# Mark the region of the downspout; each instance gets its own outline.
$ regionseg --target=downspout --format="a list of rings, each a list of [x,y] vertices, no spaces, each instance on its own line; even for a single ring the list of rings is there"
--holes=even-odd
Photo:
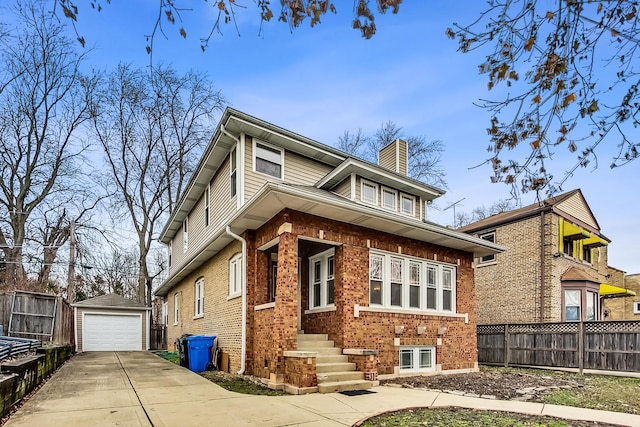
[[[228,235],[242,243],[242,272],[241,281],[242,309],[241,343],[241,367],[237,374],[240,375],[244,374],[246,361],[246,339],[247,303],[246,280],[247,243],[246,240],[240,236],[232,232],[229,225],[227,225],[225,230]]]
[[[545,228],[545,213],[543,209],[540,216],[540,236],[541,240],[540,249],[540,269],[541,273],[540,282],[540,322],[544,322],[544,315],[545,293],[544,289],[545,285],[545,277],[546,273],[545,262],[545,247],[546,243]]]

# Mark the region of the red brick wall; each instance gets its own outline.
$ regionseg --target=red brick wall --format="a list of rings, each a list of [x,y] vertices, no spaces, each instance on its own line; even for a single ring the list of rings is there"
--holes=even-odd
[[[257,231],[252,247],[257,248],[277,237],[279,227],[284,223],[291,223],[291,233],[287,232],[280,236],[278,282],[278,295],[275,309],[252,313],[253,347],[250,351],[256,360],[255,374],[265,377],[263,355],[275,358],[273,368],[283,369],[282,351],[295,349],[295,331],[297,327],[297,251],[294,243],[305,244],[301,236],[342,243],[335,251],[335,299],[336,311],[303,315],[302,327],[308,333],[327,333],[337,346],[345,348],[368,348],[378,350],[379,374],[394,374],[394,366],[399,366],[399,348],[394,345],[394,338],[399,337],[401,345],[436,345],[438,327],[445,326],[448,330],[442,337],[442,345],[436,347],[436,362],[444,370],[473,368],[477,360],[475,327],[476,323],[472,261],[473,254],[388,234],[375,230],[343,223],[291,210],[283,210]],[[358,318],[354,318],[354,305],[368,306],[369,283],[368,278],[369,248],[452,264],[457,266],[456,297],[456,313],[468,313],[469,323],[465,324],[464,318],[393,313],[361,312]],[[250,256],[255,274],[251,276],[249,286],[252,290],[250,306],[266,302],[267,256],[256,250]],[[308,277],[305,266],[301,277],[303,310],[308,309]],[[399,335],[395,334],[395,325],[405,325],[405,332]],[[426,334],[417,335],[417,326],[427,326]],[[271,320],[265,312],[275,311]],[[302,258],[303,266],[309,260]]]

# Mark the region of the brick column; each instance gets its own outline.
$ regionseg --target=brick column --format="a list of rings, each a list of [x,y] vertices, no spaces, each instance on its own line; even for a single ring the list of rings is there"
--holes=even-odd
[[[298,236],[288,232],[282,232],[279,239],[276,295],[274,313],[274,340],[273,345],[276,350],[276,374],[284,374],[284,351],[296,350],[297,342],[297,297],[298,275]]]

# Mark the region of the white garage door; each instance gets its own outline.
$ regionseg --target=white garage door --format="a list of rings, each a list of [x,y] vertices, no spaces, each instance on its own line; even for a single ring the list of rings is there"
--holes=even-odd
[[[133,315],[119,314],[93,314],[85,313],[83,325],[83,351],[111,351],[142,350],[142,317],[138,314]]]

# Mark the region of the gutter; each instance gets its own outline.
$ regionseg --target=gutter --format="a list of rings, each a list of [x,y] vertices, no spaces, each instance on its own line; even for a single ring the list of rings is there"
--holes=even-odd
[[[241,278],[242,310],[241,343],[241,367],[237,374],[240,375],[244,374],[246,362],[246,333],[247,311],[247,303],[246,280],[247,243],[245,239],[238,235],[232,232],[228,224],[225,229],[226,233],[233,238],[241,242],[242,246],[242,273]]]

